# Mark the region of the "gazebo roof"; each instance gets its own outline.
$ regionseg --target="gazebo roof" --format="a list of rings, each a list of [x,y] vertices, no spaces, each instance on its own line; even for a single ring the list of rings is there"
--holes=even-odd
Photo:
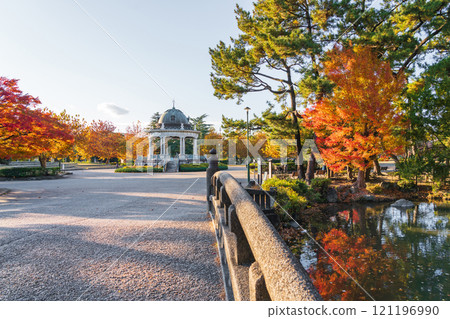
[[[173,108],[165,111],[161,116],[158,122],[160,124],[164,123],[166,126],[167,124],[171,125],[190,124],[188,119],[181,110],[177,109],[174,106]]]

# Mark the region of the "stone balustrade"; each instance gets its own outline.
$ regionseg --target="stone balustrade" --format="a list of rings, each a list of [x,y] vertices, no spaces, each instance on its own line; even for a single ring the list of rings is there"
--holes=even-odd
[[[298,300],[303,301],[322,300],[320,295],[312,283],[307,273],[280,236],[266,214],[272,211],[269,193],[264,195],[257,191],[244,189],[229,173],[213,170],[207,173],[207,178],[211,178],[210,183],[207,179],[208,198],[208,207],[213,218],[223,268],[227,300],[266,300],[289,301]],[[214,167],[214,161],[210,161],[210,168]]]

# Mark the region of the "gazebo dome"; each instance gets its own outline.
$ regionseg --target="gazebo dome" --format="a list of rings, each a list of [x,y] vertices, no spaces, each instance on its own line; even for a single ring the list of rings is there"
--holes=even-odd
[[[189,124],[189,122],[187,118],[182,111],[173,107],[173,108],[168,110],[163,113],[158,122],[160,124],[164,123],[165,125],[167,124],[171,125],[172,124],[178,124],[176,125],[185,124]]]

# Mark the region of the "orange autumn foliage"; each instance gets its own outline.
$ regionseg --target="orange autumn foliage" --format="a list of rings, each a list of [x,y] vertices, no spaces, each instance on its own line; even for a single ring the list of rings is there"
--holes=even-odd
[[[89,128],[88,139],[88,147],[87,153],[91,156],[95,156],[100,158],[108,163],[111,158],[118,158],[122,159],[125,158],[125,153],[126,143],[124,135],[120,133],[115,132],[116,128],[113,123],[107,121],[103,121],[100,120],[96,121],[92,121],[92,122]]]
[[[313,130],[317,137],[316,142],[327,165],[334,171],[339,171],[351,164],[364,171],[370,166],[372,161],[382,155],[398,154],[403,145],[403,140],[398,132],[405,128],[405,124],[401,110],[395,103],[405,82],[402,76],[394,77],[389,62],[379,60],[374,52],[370,48],[360,47],[341,49],[336,48],[329,53],[329,60],[324,62],[324,74],[335,83],[336,87],[332,96],[320,100],[304,113],[304,125]]]
[[[127,150],[128,152],[132,152],[132,158],[135,159],[139,156],[147,157],[149,149],[149,144],[148,137],[142,126],[140,121],[135,122],[137,123],[133,123],[126,128],[125,139],[130,145],[131,149]]]
[[[17,84],[18,80],[11,80],[4,77],[0,77],[0,158],[15,159],[20,159],[40,156],[41,166],[45,167],[45,162],[48,157],[56,152],[62,144],[73,143],[73,137],[69,127],[58,118],[54,113],[47,109],[40,109],[36,106],[40,104],[39,99],[23,93],[19,88]]]
[[[219,154],[219,158],[224,158],[228,155],[224,152],[226,152],[228,144],[223,140],[223,136],[214,129],[211,129],[204,137],[204,141],[200,146],[200,155],[209,155],[209,153],[214,147]]]
[[[69,126],[70,131],[74,138],[74,143],[62,143],[57,151],[56,156],[62,158],[66,158],[77,159],[86,158],[85,150],[87,149],[88,138],[89,128],[85,120],[78,115],[74,116],[69,115],[65,110],[63,112],[57,115],[60,121],[60,122],[64,123]]]

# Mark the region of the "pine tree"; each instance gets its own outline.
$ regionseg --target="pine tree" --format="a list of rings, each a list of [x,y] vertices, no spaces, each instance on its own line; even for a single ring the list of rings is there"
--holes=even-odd
[[[205,122],[205,118],[209,115],[205,114],[203,114],[197,117],[191,118],[190,119],[191,125],[196,128],[197,131],[201,131],[200,132],[199,138],[202,139],[209,133],[212,127],[212,125]]]
[[[251,13],[244,10],[238,6],[236,11],[238,26],[243,33],[237,39],[231,39],[231,46],[221,42],[214,49],[210,49],[213,72],[211,76],[211,81],[215,91],[215,96],[221,99],[237,99],[240,103],[244,94],[252,92],[268,91],[274,94],[276,98],[291,114],[291,118],[298,155],[302,147],[300,129],[296,129],[299,125],[299,115],[297,110],[298,100],[301,96],[313,98],[323,96],[330,88],[327,82],[322,80],[319,76],[318,58],[327,39],[327,28],[331,27],[334,20],[330,18],[336,9],[334,1],[280,0],[260,0],[254,3],[254,7]],[[304,175],[302,168],[298,165],[299,177]],[[298,92],[302,87],[302,93]]]
[[[360,0],[356,1],[341,1],[340,22],[340,42],[345,45],[350,42],[370,47],[381,57],[390,62],[393,74],[405,73],[409,74],[414,72],[413,66],[422,60],[426,56],[430,59],[445,55],[449,48],[448,38],[450,33],[450,3],[446,0],[408,0],[384,1],[378,6],[368,9],[375,1]]]

